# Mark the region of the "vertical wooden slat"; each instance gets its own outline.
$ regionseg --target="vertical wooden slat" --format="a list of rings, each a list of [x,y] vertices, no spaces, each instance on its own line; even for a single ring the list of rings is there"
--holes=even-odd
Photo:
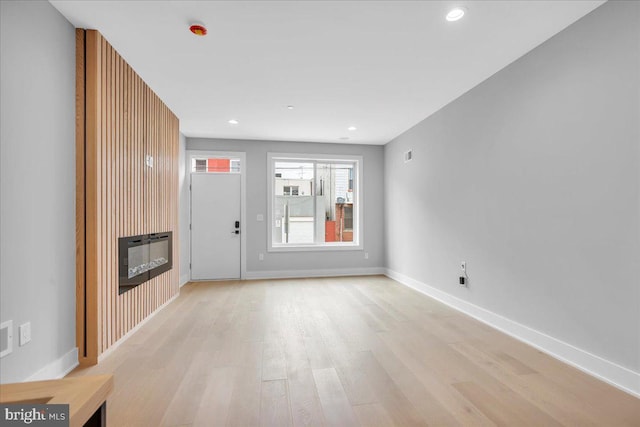
[[[145,168],[145,174],[146,178],[145,185],[145,217],[146,223],[144,227],[146,233],[152,232],[154,229],[153,212],[156,208],[153,204],[153,193],[155,189],[153,183],[153,168]],[[145,86],[147,105],[147,121],[146,125],[148,130],[146,133],[147,137],[145,140],[145,152],[153,156],[154,152],[153,146],[155,139],[155,103],[150,88]],[[157,287],[153,285],[158,281],[154,279],[147,284],[146,290],[151,293],[151,302],[152,306],[157,306]]]
[[[142,144],[142,131],[143,127],[141,122],[142,118],[142,110],[144,107],[142,95],[142,83],[140,77],[135,74],[136,97],[135,104],[136,120],[134,156],[133,160],[134,176],[136,183],[142,182],[142,177],[140,172],[143,164],[143,155],[141,150]],[[140,185],[135,185],[135,230],[134,235],[142,234],[142,229],[141,225],[142,219],[142,195]],[[141,289],[136,294],[141,295]]]
[[[121,181],[121,162],[119,149],[123,136],[124,125],[123,116],[123,104],[124,84],[122,72],[123,64],[123,59],[118,55],[116,55],[117,59],[116,75],[117,81],[117,108],[118,112],[117,135],[115,147],[116,147],[115,169],[116,174],[115,183],[115,189],[114,194],[116,206],[114,210],[118,215],[114,220],[115,233],[112,235],[115,243],[120,234],[120,222],[123,216],[120,210],[122,190]],[[110,296],[114,302],[114,308],[118,293],[117,290],[118,285],[117,278],[111,284]],[[117,322],[112,321],[113,331],[112,343],[116,341],[119,337],[117,327]],[[117,259],[118,255],[116,250],[114,254],[114,271],[117,271]],[[112,311],[112,319],[117,320],[117,310]]]
[[[131,189],[134,185],[131,179],[131,164],[130,153],[132,149],[131,140],[132,142],[132,120],[133,98],[133,84],[131,67],[127,63],[123,61],[125,75],[126,77],[126,91],[127,95],[125,101],[125,106],[127,113],[126,119],[127,123],[126,140],[122,147],[124,151],[123,155],[127,157],[126,166],[126,172],[127,176],[125,182],[125,191],[124,195],[128,202],[127,207],[123,212],[123,218],[126,230],[123,235],[131,235],[138,234],[133,232],[131,206],[133,198]],[[136,293],[133,293],[132,299],[134,307],[136,303]],[[121,336],[126,333],[123,326],[120,331]]]
[[[116,167],[117,175],[116,182],[118,205],[115,217],[117,218],[116,224],[117,232],[113,238],[115,243],[118,241],[118,237],[127,236],[123,228],[122,224],[128,217],[125,207],[123,181],[125,171],[122,166],[123,162],[121,149],[125,136],[126,128],[125,103],[126,83],[124,77],[124,60],[118,55],[118,76],[120,92],[120,98],[118,103],[118,107],[120,111],[118,115],[120,122],[119,126],[118,143],[116,149]],[[116,278],[113,282],[111,292],[115,307],[118,296],[118,269],[116,264],[112,264]],[[117,310],[114,309],[111,320],[111,326],[113,330],[114,342],[120,337],[117,328]],[[118,259],[118,253],[116,249],[115,259]]]
[[[137,202],[137,224],[136,226],[137,234],[143,234],[145,221],[144,212],[145,175],[145,169],[144,134],[146,130],[145,121],[146,111],[145,86],[141,79],[136,74],[136,82],[138,86],[137,121],[136,152],[136,178],[138,183],[143,185],[138,185],[136,194]],[[141,297],[143,301],[146,300],[146,287],[143,285],[137,288],[137,294]]]
[[[132,306],[135,311],[136,295],[136,289],[124,295],[124,308],[125,312],[122,318],[122,333],[125,334],[129,331],[132,323],[130,319],[129,313]],[[131,167],[135,168],[135,167],[139,165],[142,160],[138,159],[134,159]],[[131,183],[131,187],[138,187],[140,182],[136,180]],[[132,142],[134,148],[140,143],[139,139]],[[130,235],[142,234],[137,232],[132,232]],[[128,174],[131,175],[134,171],[130,169]],[[134,219],[130,217],[126,220],[131,221]]]
[[[111,136],[110,136],[113,126],[111,120],[112,115],[110,106],[111,98],[109,91],[109,81],[111,74],[105,66],[105,55],[108,55],[109,49],[106,44],[106,40],[101,37],[102,69],[102,83],[103,87],[102,106],[102,111],[103,121],[101,124],[102,132],[102,136],[99,147],[101,154],[101,165],[100,169],[101,183],[99,188],[100,194],[100,210],[101,214],[100,223],[101,224],[100,247],[101,255],[99,259],[101,272],[100,293],[99,309],[102,317],[102,322],[98,325],[100,332],[99,351],[103,352],[107,344],[107,333],[109,325],[108,304],[108,300],[106,297],[105,285],[109,279],[109,270],[106,265],[109,259],[108,221],[110,216],[108,196],[110,191],[109,168],[110,161],[107,149]]]
[[[104,275],[102,287],[103,303],[103,332],[102,351],[108,347],[110,343],[109,336],[111,324],[110,320],[111,304],[108,296],[111,276],[111,271],[109,264],[111,259],[110,222],[112,217],[111,202],[110,198],[112,190],[111,177],[111,165],[112,157],[109,151],[115,130],[115,122],[114,105],[113,101],[116,88],[113,76],[113,57],[112,50],[106,45],[106,39],[103,43],[104,47],[103,51],[107,52],[105,56],[104,66],[106,78],[107,103],[106,128],[107,135],[103,142],[104,161],[102,171],[105,177],[104,198],[104,210],[105,214],[103,226],[104,245],[106,249],[106,257],[101,259]]]
[[[111,55],[111,83],[112,89],[110,102],[112,115],[111,120],[111,125],[112,131],[111,136],[108,140],[108,144],[105,148],[109,156],[109,160],[106,166],[108,178],[108,191],[107,195],[108,205],[106,209],[109,214],[106,224],[107,247],[109,251],[108,257],[105,261],[105,268],[107,273],[107,277],[104,288],[105,299],[107,306],[106,340],[103,351],[112,344],[112,329],[113,309],[112,305],[111,292],[113,277],[113,270],[112,266],[113,258],[113,253],[112,240],[113,236],[114,208],[115,194],[117,190],[114,184],[115,176],[115,156],[113,152],[115,143],[117,139],[119,130],[118,103],[118,97],[119,93],[117,69],[118,60],[114,50],[110,47]]]
[[[146,185],[145,169],[144,164],[144,159],[145,153],[144,149],[146,134],[145,136],[146,124],[146,114],[143,114],[147,111],[146,96],[146,89],[144,84],[140,78],[136,77],[139,87],[139,93],[140,101],[138,105],[138,111],[139,115],[138,120],[138,140],[137,145],[140,162],[137,171],[138,179]],[[138,188],[138,230],[140,234],[145,233],[144,225],[146,221],[144,205],[145,201],[144,196],[146,190],[143,185]],[[148,290],[146,286],[140,288],[139,293],[147,306],[149,305],[148,298]],[[145,306],[144,316],[149,315]]]
[[[122,159],[122,169],[123,181],[121,193],[123,198],[123,205],[120,214],[120,223],[121,229],[118,237],[123,236],[133,235],[128,225],[130,221],[127,219],[131,218],[130,207],[130,202],[131,198],[129,189],[131,188],[129,159],[127,154],[129,145],[131,139],[130,134],[130,111],[131,101],[130,97],[131,91],[129,69],[128,64],[124,63],[125,89],[125,98],[123,103],[125,122],[125,137],[122,142],[120,149],[120,155]],[[118,322],[117,326],[118,336],[122,336],[123,332]],[[116,321],[118,320],[119,316],[116,316]],[[118,302],[119,298],[115,301]]]
[[[79,351],[79,358],[81,362],[86,358],[85,335],[85,285],[85,259],[86,255],[85,232],[86,201],[85,196],[85,118],[85,84],[85,30],[76,28],[76,326],[76,345]]]
[[[110,291],[113,273],[111,266],[113,257],[112,238],[113,204],[113,194],[114,190],[113,181],[113,141],[118,130],[117,121],[117,114],[115,101],[117,90],[117,83],[114,70],[116,60],[113,49],[106,45],[105,39],[105,50],[110,51],[108,56],[112,59],[109,64],[110,90],[109,104],[110,108],[110,118],[109,123],[110,133],[109,137],[105,140],[104,150],[106,154],[105,172],[106,178],[105,211],[107,214],[105,220],[105,246],[108,252],[104,260],[105,276],[105,282],[103,288],[103,292],[106,310],[105,311],[105,340],[103,344],[103,351],[111,345],[111,330],[112,302],[110,296]]]
[[[82,363],[96,363],[99,351],[98,329],[99,317],[99,297],[98,288],[100,275],[98,259],[101,255],[100,246],[100,221],[101,213],[99,209],[100,186],[99,169],[101,161],[99,147],[101,123],[101,96],[100,39],[98,33],[94,31],[86,31],[85,36],[85,110],[86,114],[85,121],[86,125],[85,132],[85,226],[86,233],[85,284],[85,301],[86,319],[84,327],[86,352]]]
[[[157,169],[151,171],[151,187],[149,191],[152,200],[151,204],[152,208],[150,211],[152,228],[153,232],[158,231],[158,192],[162,190],[158,187],[158,172]],[[152,147],[152,152],[155,158],[158,158],[158,152],[159,122],[159,115],[158,100],[154,93],[150,90],[150,94],[154,106],[152,118],[153,135],[154,135],[151,145]],[[161,281],[159,277],[155,281],[154,285],[156,305],[160,305],[162,301],[161,297],[162,291]]]
[[[100,326],[101,330],[100,352],[103,352],[108,342],[109,314],[109,309],[106,288],[109,278],[109,270],[107,266],[110,257],[108,235],[108,222],[110,217],[108,195],[111,189],[109,174],[109,169],[110,161],[107,150],[113,129],[112,86],[111,78],[112,74],[111,70],[108,66],[109,49],[106,45],[106,41],[102,38],[101,42],[102,46],[101,50],[103,54],[101,63],[102,67],[103,85],[103,120],[102,124],[103,136],[100,147],[102,160],[100,170],[102,184],[100,188],[101,196],[101,210],[103,214],[100,224],[101,226],[101,237],[102,241],[101,248],[104,252],[104,256],[99,259],[101,271],[100,293],[101,297],[100,304],[102,319]]]
[[[120,111],[121,131],[117,143],[116,160],[117,182],[117,211],[116,231],[114,238],[114,242],[118,242],[118,238],[129,235],[125,229],[124,225],[128,216],[124,210],[126,206],[126,200],[124,196],[126,189],[125,170],[126,170],[123,146],[126,140],[127,122],[126,112],[127,106],[126,97],[128,89],[125,72],[124,61],[119,58],[121,97],[119,104]],[[112,323],[114,332],[114,343],[121,335],[120,325],[118,320],[120,312],[118,286],[118,280],[117,277],[112,286],[112,296],[114,308]],[[115,252],[116,271],[117,272],[118,251]]]

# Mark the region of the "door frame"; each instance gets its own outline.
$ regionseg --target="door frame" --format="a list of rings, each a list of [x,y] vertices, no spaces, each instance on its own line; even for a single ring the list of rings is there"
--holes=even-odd
[[[203,150],[186,150],[185,160],[186,164],[185,166],[189,179],[188,203],[189,207],[189,264],[189,277],[192,281],[191,274],[192,250],[191,226],[192,222],[191,201],[191,177],[192,173],[191,168],[192,159],[205,156],[209,158],[225,158],[234,157],[240,159],[240,183],[241,187],[240,202],[240,220],[241,224],[240,243],[240,280],[246,280],[246,239],[247,229],[246,204],[246,152]]]

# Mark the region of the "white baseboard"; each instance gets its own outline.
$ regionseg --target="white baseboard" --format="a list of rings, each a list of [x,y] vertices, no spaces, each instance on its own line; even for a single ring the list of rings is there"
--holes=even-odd
[[[249,280],[256,279],[273,279],[296,278],[319,277],[355,276],[378,275],[384,275],[387,269],[380,267],[374,267],[372,268],[359,268],[337,269],[300,270],[268,271],[261,271],[247,272],[244,278]]]
[[[74,348],[54,361],[50,363],[26,379],[25,382],[32,381],[39,381],[44,380],[59,379],[64,377],[76,367],[78,366],[78,348]]]
[[[392,270],[386,269],[385,275],[406,286],[435,299],[490,326],[540,350],[549,355],[580,370],[612,385],[640,399],[640,373],[633,371],[593,354],[550,336],[456,297],[424,283]]]
[[[164,308],[176,299],[179,295],[179,292],[155,310],[148,316],[130,330],[117,341],[108,348],[101,354],[98,357],[98,364],[102,361],[112,353],[117,348],[129,338],[145,324],[156,315]]]
[[[180,279],[180,287],[184,286],[185,284],[189,282],[190,278],[190,273],[186,273],[186,274],[181,275],[179,281]]]

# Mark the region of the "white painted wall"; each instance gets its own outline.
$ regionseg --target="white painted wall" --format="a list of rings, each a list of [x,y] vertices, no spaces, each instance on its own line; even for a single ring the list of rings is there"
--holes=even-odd
[[[186,166],[186,137],[180,132],[179,147],[179,204],[179,230],[180,260],[179,264],[180,284],[181,286],[190,280],[190,270],[189,266],[190,260],[190,235],[189,224],[190,220],[189,201],[189,181],[188,172]]]
[[[1,79],[0,134],[1,182],[0,321],[14,320],[14,352],[0,360],[0,379],[2,383],[58,376],[78,362],[75,347],[75,34],[73,26],[46,1],[1,1],[0,6],[0,73]],[[23,347],[18,347],[18,325],[31,321],[32,341]]]
[[[501,71],[385,146],[385,215],[388,268],[414,281],[427,285],[550,336],[630,371],[628,388],[640,393],[640,381],[632,385],[640,370],[640,30],[640,3],[610,1]],[[458,286],[459,262],[466,261],[470,285],[468,289]],[[403,151],[413,149],[414,161],[403,163]]]
[[[384,265],[383,212],[383,146],[339,144],[324,144],[297,142],[258,141],[187,138],[187,150],[235,151],[247,152],[247,224],[243,228],[247,241],[247,267],[248,277],[272,277],[295,276],[307,274],[338,274],[352,272],[365,272],[381,271]],[[363,193],[364,216],[363,233],[364,250],[317,251],[309,252],[267,252],[267,230],[268,224],[267,152],[314,154],[363,155],[364,188]],[[262,222],[256,220],[258,213],[265,217]],[[259,261],[259,253],[264,253],[264,261]],[[364,252],[369,253],[369,258],[365,259]]]

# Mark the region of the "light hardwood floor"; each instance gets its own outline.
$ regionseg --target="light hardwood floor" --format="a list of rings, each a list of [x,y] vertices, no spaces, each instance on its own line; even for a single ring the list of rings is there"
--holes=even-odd
[[[115,373],[115,389],[108,402],[109,426],[335,425],[352,426],[422,425],[503,426],[640,426],[640,401],[446,306],[382,276],[365,277],[192,283],[182,288],[180,296],[150,320],[97,366],[73,371],[70,376]]]

